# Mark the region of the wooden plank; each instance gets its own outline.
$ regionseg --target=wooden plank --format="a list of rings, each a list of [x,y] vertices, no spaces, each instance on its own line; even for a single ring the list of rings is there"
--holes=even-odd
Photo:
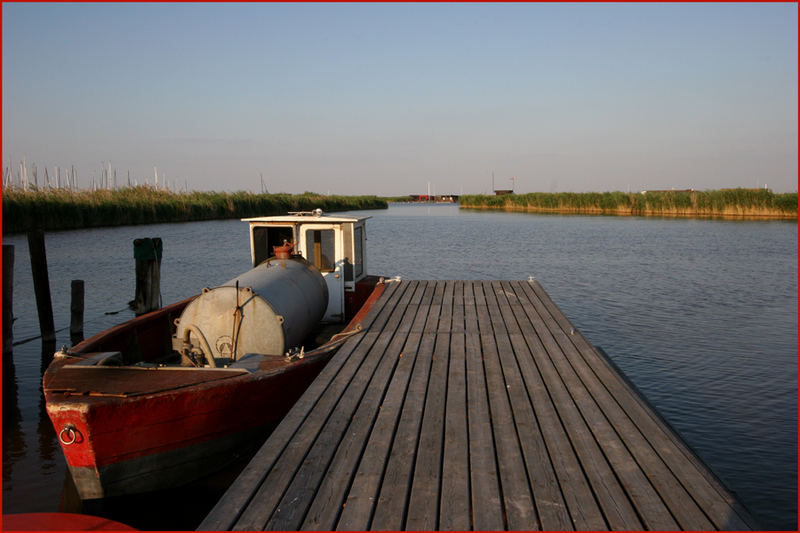
[[[531,530],[541,528],[535,509],[519,440],[509,401],[506,383],[501,370],[499,351],[511,352],[512,348],[502,319],[491,320],[490,309],[495,308],[495,316],[499,313],[496,299],[489,281],[475,286],[477,311],[484,359],[484,365],[491,417],[503,502],[503,506],[507,528],[513,530]]]
[[[477,530],[501,530],[505,527],[499,481],[498,477],[488,399],[478,325],[476,294],[481,291],[480,284],[472,283],[465,284],[464,297],[465,307],[467,393],[469,445],[469,468],[472,502],[472,529]]]
[[[516,318],[521,334],[511,331],[510,337],[515,350],[522,378],[540,428],[541,435],[565,502],[574,528],[578,530],[602,530],[608,527],[604,519],[579,460],[561,421],[554,401],[539,370],[539,366],[545,364],[539,360],[547,357],[544,347],[538,339],[532,325],[522,309],[521,302],[508,302]]]
[[[397,364],[402,361],[401,352],[406,342],[406,336],[401,333],[393,337],[356,412],[344,438],[340,444],[314,497],[305,519],[299,529],[314,530],[333,530],[336,525],[359,463],[365,450],[368,438],[374,426],[388,387],[390,379],[394,379],[396,372],[402,373]],[[409,332],[417,314],[418,304],[411,312],[407,312],[396,326],[399,332]],[[424,290],[424,284],[417,288],[420,298]]]
[[[46,253],[46,249],[44,232],[39,228],[28,232],[28,244],[35,299],[39,321],[40,331],[43,343],[54,343],[56,340],[52,304]]]
[[[363,326],[368,333],[354,336],[348,339],[305,392],[268,439],[269,445],[262,446],[250,462],[200,525],[198,529],[211,531],[233,529],[237,521],[254,496],[288,443],[326,392],[333,381],[341,374],[346,376],[353,374],[379,335],[374,332],[369,332],[370,328],[384,324],[395,310],[392,306],[404,304],[402,300],[393,298],[397,289],[404,291],[410,286],[392,283],[387,287],[379,300],[365,318]]]
[[[585,421],[571,394],[570,385],[577,385],[572,381],[564,381],[558,371],[558,363],[565,357],[550,335],[540,335],[546,328],[541,317],[536,314],[531,303],[523,301],[523,308],[536,333],[530,338],[540,345],[531,351],[544,354],[536,359],[540,372],[557,408],[559,417],[564,426],[605,518],[612,529],[642,529],[642,525],[632,505],[595,439],[591,425],[594,421]]]
[[[416,356],[429,310],[433,290],[426,285],[424,297],[415,318],[409,331],[402,331],[407,337],[394,375],[390,383],[355,476],[337,524],[336,528],[346,530],[365,530],[369,528],[384,474],[384,469],[389,456],[406,392],[414,367]]]
[[[470,526],[470,499],[467,415],[466,362],[464,316],[464,281],[458,281],[454,283],[453,306],[449,352],[449,361],[445,415],[445,436],[442,463],[442,476],[440,502],[439,528],[443,530],[468,530]]]
[[[715,528],[751,527],[747,513],[613,367],[574,327],[536,282],[421,282],[392,283],[370,314],[365,332],[348,340],[203,523],[200,529],[364,530],[369,529],[455,530],[530,529],[562,530]]]
[[[603,356],[580,334],[538,283],[528,288],[541,300],[540,312],[552,317],[562,332],[575,332],[562,338],[562,342],[570,342],[575,346],[583,361],[595,374],[602,385],[593,387],[593,393],[604,399],[605,395],[612,395],[615,401],[627,413],[628,419],[621,417],[615,419],[621,435],[645,455],[644,468],[657,485],[659,491],[683,527],[690,529],[711,528],[710,520],[717,529],[750,529],[756,525],[747,511],[731,495],[724,486],[702,462],[632,387],[623,379],[607,359]],[[701,507],[705,516],[698,515],[696,507],[689,497]],[[676,486],[677,479],[685,487],[686,492]],[[658,454],[661,462],[651,455]]]
[[[568,511],[535,414],[527,388],[523,379],[520,366],[532,364],[530,352],[522,336],[511,301],[517,303],[516,308],[518,312],[522,312],[515,295],[498,282],[493,282],[491,286],[495,297],[490,302],[489,311],[493,324],[502,322],[508,337],[502,342],[498,340],[500,360],[520,445],[521,452],[529,478],[536,508],[543,530],[564,530],[573,529],[574,525]]]
[[[70,341],[73,346],[81,342],[84,337],[84,329],[85,285],[84,280],[78,280],[72,279],[71,284],[70,313]]]
[[[228,368],[210,369],[198,369],[187,367],[125,367],[103,366],[81,366],[75,365],[63,367],[51,377],[49,375],[43,389],[48,392],[65,391],[77,395],[84,395],[124,397],[142,396],[172,390],[179,387],[187,387],[218,380],[235,378],[247,373],[245,369]]]
[[[243,530],[264,529],[296,473],[302,465],[304,458],[330,416],[339,409],[340,399],[348,402],[353,395],[358,395],[358,387],[362,385],[364,371],[371,375],[385,348],[391,339],[391,332],[381,330],[374,342],[369,348],[365,356],[351,358],[354,364],[346,363],[348,372],[341,372],[327,387],[316,406],[308,415],[292,438],[287,442],[281,456],[271,467],[267,481],[256,492],[250,505],[246,508],[237,522],[236,529]],[[402,305],[394,309],[393,314],[398,319],[405,312]],[[350,406],[349,402],[341,408],[346,409]],[[354,389],[349,387],[355,381]],[[344,393],[349,389],[349,396]]]
[[[280,502],[266,525],[266,529],[277,530],[297,530],[303,522],[309,506],[318,493],[317,489],[322,482],[323,477],[337,449],[346,437],[358,410],[365,404],[378,406],[376,394],[367,397],[371,384],[376,381],[384,385],[393,366],[391,358],[386,356],[395,332],[394,328],[385,328],[381,332],[378,342],[373,346],[374,358],[372,354],[367,357],[371,364],[362,366],[353,378],[312,443],[306,445],[308,450]],[[389,321],[400,319],[397,314]]]
[[[574,361],[575,365],[571,364],[570,356],[574,354],[574,348],[552,318],[542,307],[538,299],[534,297],[531,301],[537,313],[538,320],[534,326],[545,345],[552,347],[551,359],[561,378],[570,392],[575,404],[588,425],[606,459],[615,473],[627,497],[636,509],[637,513],[647,529],[666,530],[675,530],[678,526],[661,498],[637,463],[638,458],[632,450],[628,449],[607,418],[619,410],[616,405],[607,405],[605,410],[601,408],[588,389],[589,385],[580,376],[590,381],[595,377],[586,371],[586,365],[581,361]],[[694,516],[694,525],[700,529],[709,529],[711,524],[700,516]]]
[[[597,439],[606,446],[617,444],[617,437],[632,457],[623,455],[623,465],[636,462],[641,470],[622,470],[620,477],[649,529],[677,529],[679,521],[681,527],[691,529],[711,529],[712,525],[643,438],[638,428],[633,425],[628,417],[591,370],[570,340],[575,330],[571,326],[569,335],[559,326],[541,301],[533,298],[534,305],[562,349],[574,372],[586,387],[577,392],[588,396],[581,403],[584,409],[584,416],[591,419],[598,418],[594,411],[601,408],[609,423],[596,424],[595,428],[601,432]],[[610,432],[612,436],[604,435]]]
[[[436,337],[436,331],[440,314],[443,288],[433,282],[429,283],[435,290],[417,354],[411,380],[406,393],[401,416],[395,436],[376,505],[371,528],[378,530],[398,530],[403,528],[408,498],[408,493],[413,473],[415,455],[417,450],[428,383]]]
[[[437,290],[442,287],[441,310],[437,328],[430,375],[426,395],[424,410],[406,521],[404,530],[431,530],[438,529],[438,524],[442,462],[442,452],[444,444],[444,416],[446,403],[451,321],[453,312],[453,300],[454,284],[450,282],[438,281]]]

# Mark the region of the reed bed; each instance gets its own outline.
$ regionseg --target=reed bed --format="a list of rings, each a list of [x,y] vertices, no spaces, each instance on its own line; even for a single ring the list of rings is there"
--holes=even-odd
[[[657,191],[642,193],[608,192],[598,193],[535,193],[494,196],[482,195],[467,195],[459,197],[461,208],[495,209],[533,212],[651,216],[738,217],[797,219],[798,199],[797,193],[777,193],[764,189],[725,189],[701,191]]]
[[[4,189],[2,198],[3,220],[3,233],[23,232],[36,228],[47,230],[60,230],[108,226],[180,222],[285,214],[289,211],[306,211],[318,208],[328,211],[336,211],[387,208],[387,201],[375,196],[353,196],[321,195],[310,192],[297,195],[287,194],[254,194],[246,192],[199,192],[177,193],[145,186],[112,190],[80,191],[53,189],[26,191],[16,188]]]

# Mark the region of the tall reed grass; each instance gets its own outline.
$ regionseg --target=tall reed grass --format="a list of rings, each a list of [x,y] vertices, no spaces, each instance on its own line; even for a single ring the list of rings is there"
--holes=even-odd
[[[762,217],[796,219],[798,211],[798,193],[783,193],[777,194],[765,189],[740,189],[696,191],[657,191],[642,193],[608,192],[598,193],[540,193],[514,194],[498,196],[478,195],[462,195],[459,200],[462,208],[473,208],[515,210],[534,212],[602,214],[627,215],[750,217]]]
[[[329,211],[387,208],[387,202],[375,196],[351,196],[321,195],[310,192],[297,195],[287,194],[267,194],[207,192],[176,193],[144,186],[114,190],[76,191],[57,189],[23,191],[15,187],[3,190],[2,206],[3,212],[3,233],[23,232],[35,228],[58,230],[123,225],[178,222],[284,214],[290,211],[306,211],[318,208]]]

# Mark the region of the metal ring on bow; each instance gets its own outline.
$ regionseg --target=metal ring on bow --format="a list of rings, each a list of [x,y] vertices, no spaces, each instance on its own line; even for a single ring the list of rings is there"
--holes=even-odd
[[[67,445],[71,445],[76,441],[77,437],[77,432],[74,426],[68,425],[63,428],[59,434],[59,439],[62,444]],[[67,436],[72,438],[69,440],[65,439],[63,435],[67,432]]]

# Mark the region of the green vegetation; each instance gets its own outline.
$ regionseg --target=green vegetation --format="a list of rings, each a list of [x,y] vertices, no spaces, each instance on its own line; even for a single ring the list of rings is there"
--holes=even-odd
[[[625,215],[753,217],[797,219],[798,199],[797,193],[783,193],[777,194],[765,189],[738,189],[698,191],[657,191],[641,193],[608,192],[600,193],[533,193],[496,196],[478,195],[460,196],[461,208],[497,209],[536,212],[602,214]]]
[[[336,211],[387,208],[386,201],[375,196],[328,196],[307,192],[299,195],[283,194],[268,194],[204,192],[176,193],[144,186],[114,190],[76,191],[57,189],[25,191],[15,188],[3,189],[3,233],[23,232],[36,227],[48,230],[57,230],[107,226],[179,222],[285,214],[289,211],[306,211],[320,208],[324,211]]]

